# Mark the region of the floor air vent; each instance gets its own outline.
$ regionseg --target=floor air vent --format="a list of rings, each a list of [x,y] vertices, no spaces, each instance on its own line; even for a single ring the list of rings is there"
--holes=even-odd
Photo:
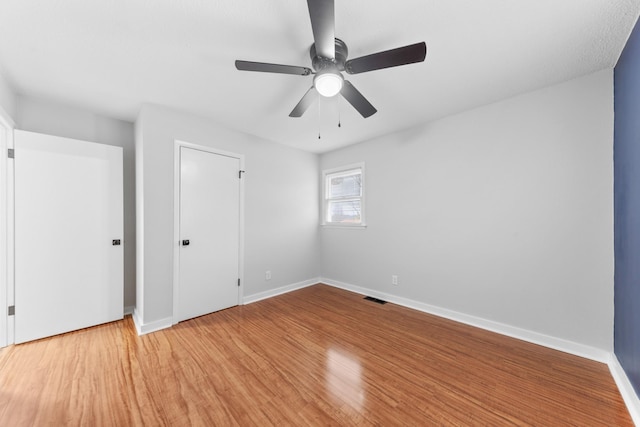
[[[370,296],[367,296],[363,299],[370,301],[380,304],[386,304],[387,302],[383,300],[375,298]]]

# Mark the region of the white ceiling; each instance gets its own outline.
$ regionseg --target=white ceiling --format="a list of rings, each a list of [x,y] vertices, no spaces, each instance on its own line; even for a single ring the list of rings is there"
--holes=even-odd
[[[335,0],[336,36],[348,43],[349,59],[422,41],[427,42],[427,57],[424,63],[346,76],[379,111],[365,120],[345,100],[323,99],[298,120],[287,116],[312,83],[312,77],[236,71],[234,59],[311,66],[308,51],[313,39],[306,1],[297,0],[0,0],[0,72],[19,94],[57,101],[133,122],[143,103],[155,103],[211,118],[221,124],[263,138],[313,152],[322,152],[375,137],[497,100],[614,66],[640,11],[639,0]],[[337,128],[338,112],[343,126]]]

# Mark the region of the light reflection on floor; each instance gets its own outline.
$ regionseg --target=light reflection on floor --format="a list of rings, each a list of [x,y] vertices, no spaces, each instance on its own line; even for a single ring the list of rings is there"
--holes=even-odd
[[[347,404],[351,406],[359,412],[363,411],[366,395],[362,385],[362,368],[359,360],[347,352],[335,349],[329,349],[327,352],[326,388],[331,398],[340,404]]]

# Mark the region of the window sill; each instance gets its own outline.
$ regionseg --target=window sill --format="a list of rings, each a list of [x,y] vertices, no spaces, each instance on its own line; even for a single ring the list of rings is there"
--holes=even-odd
[[[367,228],[366,224],[349,225],[339,224],[333,224],[329,223],[327,224],[321,224],[321,228],[338,229],[354,229],[363,230]]]

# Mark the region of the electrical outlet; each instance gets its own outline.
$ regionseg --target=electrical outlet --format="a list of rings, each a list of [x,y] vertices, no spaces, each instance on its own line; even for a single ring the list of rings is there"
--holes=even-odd
[[[392,285],[397,286],[398,284],[398,276],[396,275],[392,275]]]
[[[271,276],[271,271],[269,270],[265,272],[265,280],[271,280],[272,274]]]

